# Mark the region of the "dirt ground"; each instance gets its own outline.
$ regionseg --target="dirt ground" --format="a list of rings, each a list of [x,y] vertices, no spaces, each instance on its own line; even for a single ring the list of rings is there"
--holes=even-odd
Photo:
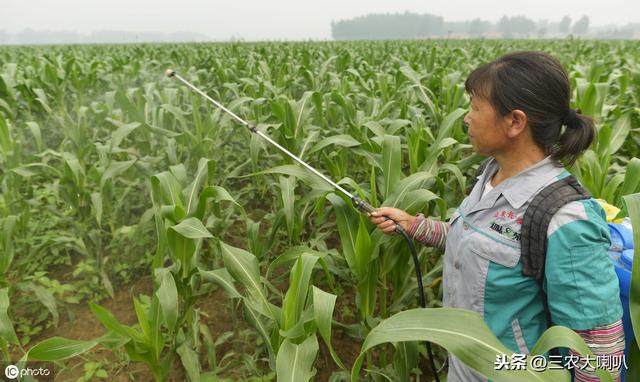
[[[84,375],[84,365],[88,362],[99,362],[109,374],[107,381],[153,381],[153,376],[145,364],[133,362],[127,363],[108,349],[99,345],[83,355],[65,361],[65,367],[57,370],[56,381],[75,381]],[[105,334],[106,330],[89,309],[88,304],[86,302],[76,305],[66,305],[60,312],[59,326],[47,329],[34,338],[27,347],[54,336],[83,340],[89,340]],[[100,304],[111,312],[123,325],[134,325],[137,321],[133,303],[133,296],[150,295],[154,291],[151,276],[145,276],[128,285],[116,287],[114,297],[103,300]],[[199,297],[197,306],[201,311],[201,321],[207,325],[214,339],[220,335],[234,330],[228,307],[229,302],[223,290],[216,290],[208,295]],[[332,332],[332,344],[346,366],[350,368],[358,354],[360,347],[359,341],[348,336],[336,327]],[[314,381],[327,381],[333,372],[339,370],[323,342],[319,336],[320,352],[315,364],[317,371]],[[177,356],[168,381],[187,381]],[[237,347],[226,343],[217,348],[219,360],[231,351],[233,356],[239,356]],[[223,372],[222,377],[238,378],[232,370]],[[340,305],[350,303],[342,300],[336,307],[336,315]],[[268,366],[263,365],[265,374],[269,372]],[[255,349],[249,343],[247,349]]]

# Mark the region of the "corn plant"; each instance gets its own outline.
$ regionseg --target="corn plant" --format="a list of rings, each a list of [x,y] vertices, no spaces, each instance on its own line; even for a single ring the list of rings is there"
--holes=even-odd
[[[13,325],[8,315],[9,301],[8,288],[2,288],[0,291],[0,348],[2,352],[3,361],[9,361],[9,345],[18,345],[19,343],[18,338],[14,330]]]
[[[123,325],[106,309],[97,304],[91,303],[91,309],[98,319],[110,333],[122,339],[117,345],[123,345],[126,353],[132,361],[145,363],[149,368],[157,381],[165,381],[174,355],[172,351],[165,351],[167,345],[163,336],[163,329],[167,329],[167,323],[171,326],[171,317],[163,321],[159,296],[153,295],[149,306],[144,306],[138,299],[134,297],[134,305],[139,327]],[[162,296],[167,296],[171,292],[164,292]]]
[[[144,307],[138,299],[133,299],[139,323],[134,327],[121,325],[110,312],[96,304],[92,304],[92,310],[103,325],[113,333],[124,339],[125,349],[131,360],[146,363],[158,381],[165,381],[173,357],[178,354],[190,380],[199,380],[201,369],[197,355],[202,345],[201,336],[205,335],[199,323],[199,311],[194,307],[197,297],[210,291],[207,284],[202,285],[198,264],[204,240],[213,237],[203,223],[207,214],[209,201],[214,198],[213,215],[219,217],[222,212],[218,202],[228,200],[243,212],[241,208],[223,188],[207,185],[207,179],[213,178],[215,161],[201,159],[192,182],[188,183],[185,166],[173,166],[170,172],[163,172],[152,177],[151,185],[156,217],[158,244],[155,260],[156,266],[154,270],[155,292]],[[168,259],[170,265],[163,267]]]
[[[275,370],[279,381],[307,381],[314,375],[313,364],[319,350],[316,333],[320,334],[329,349],[334,361],[344,369],[342,362],[331,345],[331,323],[336,296],[313,286],[309,289],[314,267],[324,255],[301,246],[280,256],[274,263],[282,264],[289,263],[295,259],[289,281],[289,287],[284,297],[275,294],[280,306],[273,303],[270,291],[275,289],[268,281],[261,278],[258,260],[253,254],[220,241],[221,253],[226,268],[205,272],[209,277],[225,289],[230,298],[240,299],[243,303],[245,317],[260,334],[268,351],[270,367]],[[240,283],[244,289],[244,293],[239,293],[232,281]]]
[[[634,380],[640,377],[640,367],[638,367],[640,360],[640,298],[640,262],[636,260],[633,264],[631,276],[631,282],[629,294],[629,305],[630,317],[635,338],[632,338],[627,350],[628,354],[628,364],[629,368],[625,376],[625,380]],[[634,243],[640,243],[640,193],[633,194],[624,196],[624,200],[630,217],[632,222]],[[635,249],[634,254],[635,259],[639,259],[638,253],[640,250]],[[637,244],[635,248],[639,248]]]
[[[420,340],[433,342],[442,346],[454,354],[468,366],[495,381],[571,381],[571,375],[567,370],[550,368],[543,371],[538,371],[531,367],[530,362],[534,356],[541,356],[551,349],[558,347],[568,347],[574,349],[584,356],[595,357],[582,338],[570,329],[562,326],[555,326],[546,330],[532,349],[528,358],[529,366],[523,370],[507,370],[495,368],[495,362],[499,356],[504,356],[507,361],[511,359],[513,353],[502,344],[489,329],[479,314],[466,310],[451,308],[440,308],[436,309],[414,309],[399,313],[383,321],[369,333],[364,342],[361,352],[352,369],[352,381],[357,382],[362,362],[367,350],[382,343],[399,343]],[[613,381],[611,374],[603,368],[599,368],[595,371],[602,381]]]
[[[69,339],[58,337],[53,337],[46,339],[31,347],[26,351],[21,347],[17,336],[14,330],[12,322],[8,314],[9,302],[8,288],[2,288],[0,291],[0,349],[2,352],[2,358],[5,363],[11,362],[18,365],[22,366],[28,361],[59,361],[77,356],[88,351],[97,345],[104,338],[85,341]],[[23,355],[19,361],[12,359],[9,350],[9,345],[15,345],[19,347]]]
[[[196,44],[0,47],[0,291],[0,314],[7,312],[1,331],[3,353],[41,355],[46,346],[69,345],[69,349],[88,349],[96,342],[72,342],[56,339],[34,348],[30,338],[66,319],[64,304],[92,301],[91,306],[110,333],[97,341],[115,352],[124,349],[130,359],[148,364],[159,380],[168,378],[165,367],[172,359],[181,362],[189,379],[226,378],[216,366],[215,343],[240,340],[210,331],[202,321],[196,303],[215,286],[228,287],[232,319],[238,306],[263,343],[252,356],[254,375],[263,373],[256,361],[266,350],[270,355],[269,371],[285,381],[290,370],[301,372],[290,378],[310,379],[318,347],[317,332],[325,339],[337,329],[361,341],[386,319],[415,304],[416,286],[414,265],[402,240],[381,235],[334,191],[188,89],[160,76],[167,67],[179,69],[189,80],[282,145],[374,206],[394,206],[445,220],[464,197],[469,178],[480,158],[472,153],[461,119],[468,105],[463,83],[466,72],[512,50],[542,50],[557,56],[568,70],[573,90],[571,106],[596,119],[599,138],[572,170],[593,195],[630,212],[622,197],[639,191],[640,124],[638,43],[634,41],[401,41]],[[413,379],[421,349],[414,341],[363,350],[371,378]],[[117,322],[100,301],[142,271],[153,274],[153,294],[133,299],[137,323],[128,327]],[[229,268],[232,260],[223,245],[246,248],[259,272],[252,274],[270,304],[261,306],[243,280]],[[441,306],[441,252],[421,248],[419,255],[429,307]],[[346,313],[355,310],[356,324],[346,324],[338,311],[329,329],[313,320],[318,299],[329,301],[333,294]],[[304,366],[283,355],[298,351]],[[294,297],[294,289],[306,289],[305,299]],[[71,350],[58,354],[64,357],[79,354]],[[306,279],[309,272],[326,276]]]
[[[599,127],[597,138],[592,149],[587,150],[572,169],[582,183],[591,193],[594,197],[603,199],[613,205],[624,207],[622,201],[623,196],[640,191],[640,159],[635,157],[627,158],[616,155],[623,145],[631,129],[631,113],[623,115],[612,124],[606,123]],[[622,213],[626,214],[624,208]]]

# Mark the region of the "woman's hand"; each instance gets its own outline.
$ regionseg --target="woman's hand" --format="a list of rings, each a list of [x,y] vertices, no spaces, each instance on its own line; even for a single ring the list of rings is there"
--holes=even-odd
[[[417,218],[397,208],[385,207],[377,208],[376,211],[369,214],[370,221],[374,224],[386,234],[390,235],[394,233],[396,227],[395,220],[404,230],[408,230],[413,225],[413,221]],[[386,217],[390,219],[385,219]]]

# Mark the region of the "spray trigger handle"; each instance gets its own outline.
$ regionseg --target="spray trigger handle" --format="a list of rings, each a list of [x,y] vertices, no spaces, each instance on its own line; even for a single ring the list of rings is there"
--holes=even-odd
[[[352,201],[355,207],[361,211],[365,213],[371,213],[375,211],[376,209],[368,203],[357,196],[353,196]],[[401,225],[396,222],[396,226],[395,231],[401,235],[404,230]],[[387,217],[385,217],[385,220],[391,220]]]
[[[365,201],[361,199],[357,196],[352,196],[352,201],[355,207],[361,211],[367,213],[371,213],[375,211],[375,208]]]

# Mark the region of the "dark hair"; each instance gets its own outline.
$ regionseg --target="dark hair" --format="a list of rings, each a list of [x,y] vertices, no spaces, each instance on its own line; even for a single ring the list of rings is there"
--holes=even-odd
[[[567,74],[558,60],[548,54],[540,52],[516,52],[501,57],[474,70],[465,81],[465,87],[468,94],[488,100],[496,110],[499,115],[504,116],[516,109],[523,111],[527,116],[535,143],[556,161],[564,160],[569,165],[573,164],[580,154],[589,147],[595,136],[595,126],[592,118],[580,114],[580,110],[570,109],[570,87]],[[563,133],[562,126],[567,126]]]

